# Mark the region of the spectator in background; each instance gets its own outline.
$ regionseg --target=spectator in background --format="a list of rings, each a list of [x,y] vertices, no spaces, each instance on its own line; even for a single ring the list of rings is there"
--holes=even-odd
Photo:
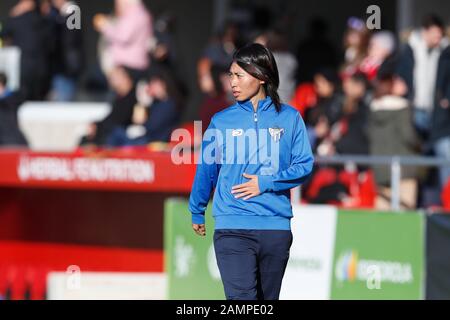
[[[440,68],[439,64],[440,58],[445,49],[448,45],[448,41],[444,36],[444,25],[441,19],[434,15],[429,15],[424,18],[422,25],[422,29],[412,32],[399,60],[398,72],[408,85],[409,92],[408,96],[413,101],[414,111],[414,124],[420,135],[426,140],[429,136],[431,124],[431,115],[433,110],[436,94],[437,73]]]
[[[419,140],[414,129],[412,121],[412,111],[409,101],[404,97],[407,92],[407,87],[404,81],[400,77],[386,74],[375,81],[375,91],[374,98],[370,105],[369,121],[368,128],[370,147],[370,154],[376,156],[411,156],[416,154],[419,149]],[[402,176],[400,188],[401,205],[405,209],[416,209],[418,178],[416,167],[407,166],[402,169]],[[374,170],[379,192],[376,202],[377,209],[386,210],[390,208],[390,200],[391,194],[390,183],[390,168],[385,166],[375,166]]]
[[[180,75],[178,65],[177,66],[178,58],[174,39],[176,30],[176,17],[170,13],[164,13],[156,18],[154,27],[155,31],[155,45],[151,53],[152,65],[151,72],[160,72],[169,73],[171,78],[175,82],[176,90],[180,96],[180,100],[185,100],[189,95],[189,90],[185,82],[185,77]],[[181,106],[185,107],[184,102]],[[180,110],[181,113],[184,110]]]
[[[40,12],[40,8],[35,0],[19,0],[10,12],[9,17],[4,24],[0,36],[3,39],[9,40],[10,44],[18,47],[21,51],[21,76],[20,87],[24,97],[27,100],[43,100],[48,92],[49,82],[49,44],[52,39],[50,39],[50,29]]]
[[[344,80],[343,85],[344,97],[337,98],[334,103],[332,116],[334,119],[331,124],[326,123],[322,128],[323,136],[317,145],[316,149],[319,156],[332,156],[338,154],[360,154],[364,155],[368,153],[368,139],[365,127],[367,123],[367,108],[364,101],[367,89],[368,82],[364,74],[357,73]],[[366,175],[366,166],[360,166],[356,167],[346,165],[345,168],[341,165],[322,165],[316,169],[310,183],[305,186],[305,198],[312,203],[324,203],[338,205],[352,205],[356,200],[349,184],[357,183],[359,179],[363,179]],[[358,168],[356,180],[353,180],[353,174]]]
[[[230,86],[228,80],[228,69],[223,68],[219,66],[212,66],[211,74],[214,86],[214,90],[210,93],[205,96],[202,103],[200,107],[199,115],[202,122],[202,127],[203,133],[205,132],[210,123],[212,116],[218,112],[232,104],[233,99]]]
[[[204,50],[200,59],[197,65],[197,71],[199,86],[202,93],[207,94],[211,94],[214,90],[214,82],[212,76],[212,66],[218,66],[222,68],[229,68],[232,61],[232,57],[235,50],[238,39],[238,31],[237,26],[232,23],[227,23],[221,32],[219,32],[218,36],[213,38]]]
[[[173,80],[168,73],[161,72],[152,76],[144,89],[147,96],[148,101],[151,101],[149,105],[145,102],[141,100],[140,105],[135,106],[133,114],[132,122],[129,126],[123,125],[117,126],[108,138],[107,145],[113,147],[133,146],[144,145],[155,142],[169,142],[171,134],[179,123],[179,95],[174,84]]]
[[[267,46],[272,51],[278,67],[280,79],[280,86],[278,90],[279,95],[282,102],[287,103],[291,100],[294,94],[296,86],[296,79],[295,79],[298,66],[296,58],[293,54],[289,52],[285,33],[280,30],[274,29],[268,32],[266,37],[267,41],[260,44]]]
[[[323,68],[337,68],[338,64],[338,56],[335,48],[328,38],[328,25],[326,21],[318,17],[310,20],[308,27],[308,34],[305,39],[301,41],[297,49],[296,57],[299,67],[297,70],[297,83],[312,82],[316,72]]]
[[[54,37],[52,40],[53,47],[52,58],[52,78],[50,99],[54,101],[74,101],[76,93],[77,83],[84,66],[84,59],[82,31],[77,29],[69,29],[67,26],[67,20],[72,12],[68,10],[74,2],[67,0],[51,0],[52,6],[48,6],[44,16],[52,23]]]
[[[307,109],[305,118],[309,137],[314,152],[317,153],[317,148],[328,135],[331,126],[338,120],[340,116],[343,97],[339,92],[340,81],[337,72],[332,69],[324,68],[315,74],[314,79],[314,85],[317,96],[317,105]]]
[[[320,18],[314,18],[309,25],[309,35],[299,45],[297,51],[297,61],[299,65],[297,69],[297,77],[298,85],[295,90],[289,104],[295,108],[305,117],[309,110],[318,104],[318,97],[316,90],[320,80],[317,75],[326,70],[334,72],[337,67],[339,59],[333,46],[326,36],[328,27],[325,21]],[[360,38],[354,37],[350,39],[358,39]]]
[[[366,127],[367,123],[368,109],[364,99],[368,88],[368,84],[366,76],[361,73],[357,73],[344,80],[343,85],[344,99],[341,107],[339,120],[330,127],[330,132],[326,139],[318,148],[318,152],[323,155],[346,154],[358,154],[367,155],[369,151],[368,138]]]
[[[173,38],[176,20],[174,16],[168,13],[167,13],[160,16],[156,19],[154,27],[155,31],[155,45],[151,53],[153,63],[157,63],[165,66],[173,71],[175,67],[177,56],[174,40]]]
[[[369,81],[374,81],[378,74],[390,74],[395,71],[396,63],[395,55],[396,45],[396,40],[394,34],[389,31],[380,31],[373,34],[370,39],[367,56],[361,63],[359,67],[359,71],[365,74]]]
[[[357,72],[362,61],[367,55],[368,44],[370,37],[370,33],[366,26],[365,21],[355,17],[350,17],[347,22],[347,29],[344,35],[344,62],[341,68],[340,72],[343,78],[351,75]]]
[[[110,134],[118,126],[127,126],[132,123],[133,110],[137,102],[135,90],[135,86],[131,77],[123,67],[117,67],[112,70],[108,76],[108,80],[111,88],[113,89],[115,96],[112,105],[111,111],[106,118],[89,126],[89,131],[87,136],[83,137],[80,143],[81,146],[93,145],[100,146],[105,145]]]
[[[107,48],[111,51],[112,67],[124,67],[131,76],[135,83],[146,76],[146,72],[150,65],[150,50],[151,46],[154,41],[153,36],[152,16],[141,0],[115,0],[115,8],[116,18],[112,19],[102,14],[97,14],[94,18],[94,28],[98,31],[105,37],[109,44]]]
[[[306,112],[317,104],[317,95],[315,90],[314,83],[306,82],[299,84],[295,90],[293,97],[289,104],[296,109],[301,113],[302,117],[305,117]]]
[[[432,122],[430,136],[430,142],[433,147],[435,155],[450,162],[450,45],[441,53],[437,78],[436,93],[436,97],[433,114],[432,115]],[[448,182],[450,178],[450,167],[442,167],[440,170],[440,183],[443,188]]]
[[[18,93],[11,92],[7,88],[7,79],[6,74],[0,73],[0,146],[27,146],[27,142],[18,125],[17,112],[19,107],[23,102],[23,100]]]

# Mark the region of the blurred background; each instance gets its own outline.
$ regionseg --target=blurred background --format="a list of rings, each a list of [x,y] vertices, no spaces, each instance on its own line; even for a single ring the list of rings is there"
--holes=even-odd
[[[174,164],[173,153],[198,151],[200,138],[214,114],[234,103],[228,83],[228,70],[234,51],[246,43],[259,42],[273,51],[280,73],[280,98],[302,113],[317,160],[313,176],[303,187],[292,191],[292,203],[298,215],[298,235],[285,281],[299,285],[285,286],[283,298],[302,299],[366,298],[423,299],[450,298],[450,226],[450,135],[450,2],[442,0],[344,1],[245,0],[183,1],[137,0],[79,1],[57,0],[2,0],[0,4],[0,299],[156,299],[223,298],[211,247],[192,236],[186,203],[195,171],[194,163]],[[171,141],[172,132],[179,128],[191,138]],[[203,280],[202,291],[189,290]],[[200,130],[194,126],[194,120],[203,122]]]

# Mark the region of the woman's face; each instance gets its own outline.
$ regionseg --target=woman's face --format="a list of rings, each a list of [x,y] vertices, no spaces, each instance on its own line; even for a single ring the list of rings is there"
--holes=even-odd
[[[249,99],[257,94],[260,90],[264,82],[254,77],[241,68],[237,63],[232,63],[229,74],[229,80],[231,88],[234,98],[238,101],[243,101]]]
[[[346,36],[346,42],[349,47],[359,47],[361,44],[361,34],[355,30],[349,30]]]
[[[442,40],[444,36],[444,35],[442,31],[439,27],[435,26],[432,26],[427,29],[424,29],[422,32],[423,37],[429,48],[434,48],[438,46]]]
[[[165,82],[158,78],[153,78],[150,82],[148,86],[148,92],[151,96],[162,100],[166,97],[167,93],[167,91]]]
[[[330,82],[323,76],[319,74],[317,74],[314,78],[314,83],[315,89],[319,97],[329,97],[333,95],[335,89],[334,85]]]
[[[366,89],[365,85],[360,82],[355,80],[351,78],[349,78],[344,81],[343,86],[343,90],[346,96],[353,99],[360,99],[365,96]]]

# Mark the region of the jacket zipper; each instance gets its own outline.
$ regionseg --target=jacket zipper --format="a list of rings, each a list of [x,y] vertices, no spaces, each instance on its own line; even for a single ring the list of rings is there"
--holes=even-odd
[[[256,133],[257,141],[257,153],[256,158],[257,156],[257,161],[259,161],[258,157],[259,151],[259,141],[258,124],[258,116],[257,112],[258,111],[254,112],[254,120]]]

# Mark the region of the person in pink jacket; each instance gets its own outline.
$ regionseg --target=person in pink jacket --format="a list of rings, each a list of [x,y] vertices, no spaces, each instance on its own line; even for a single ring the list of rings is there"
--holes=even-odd
[[[143,73],[150,67],[150,58],[149,53],[153,37],[153,29],[151,13],[147,9],[141,0],[115,0],[116,19],[112,19],[103,14],[99,14],[94,17],[94,28],[101,33],[108,42],[113,66],[120,66],[125,67],[137,82]]]

